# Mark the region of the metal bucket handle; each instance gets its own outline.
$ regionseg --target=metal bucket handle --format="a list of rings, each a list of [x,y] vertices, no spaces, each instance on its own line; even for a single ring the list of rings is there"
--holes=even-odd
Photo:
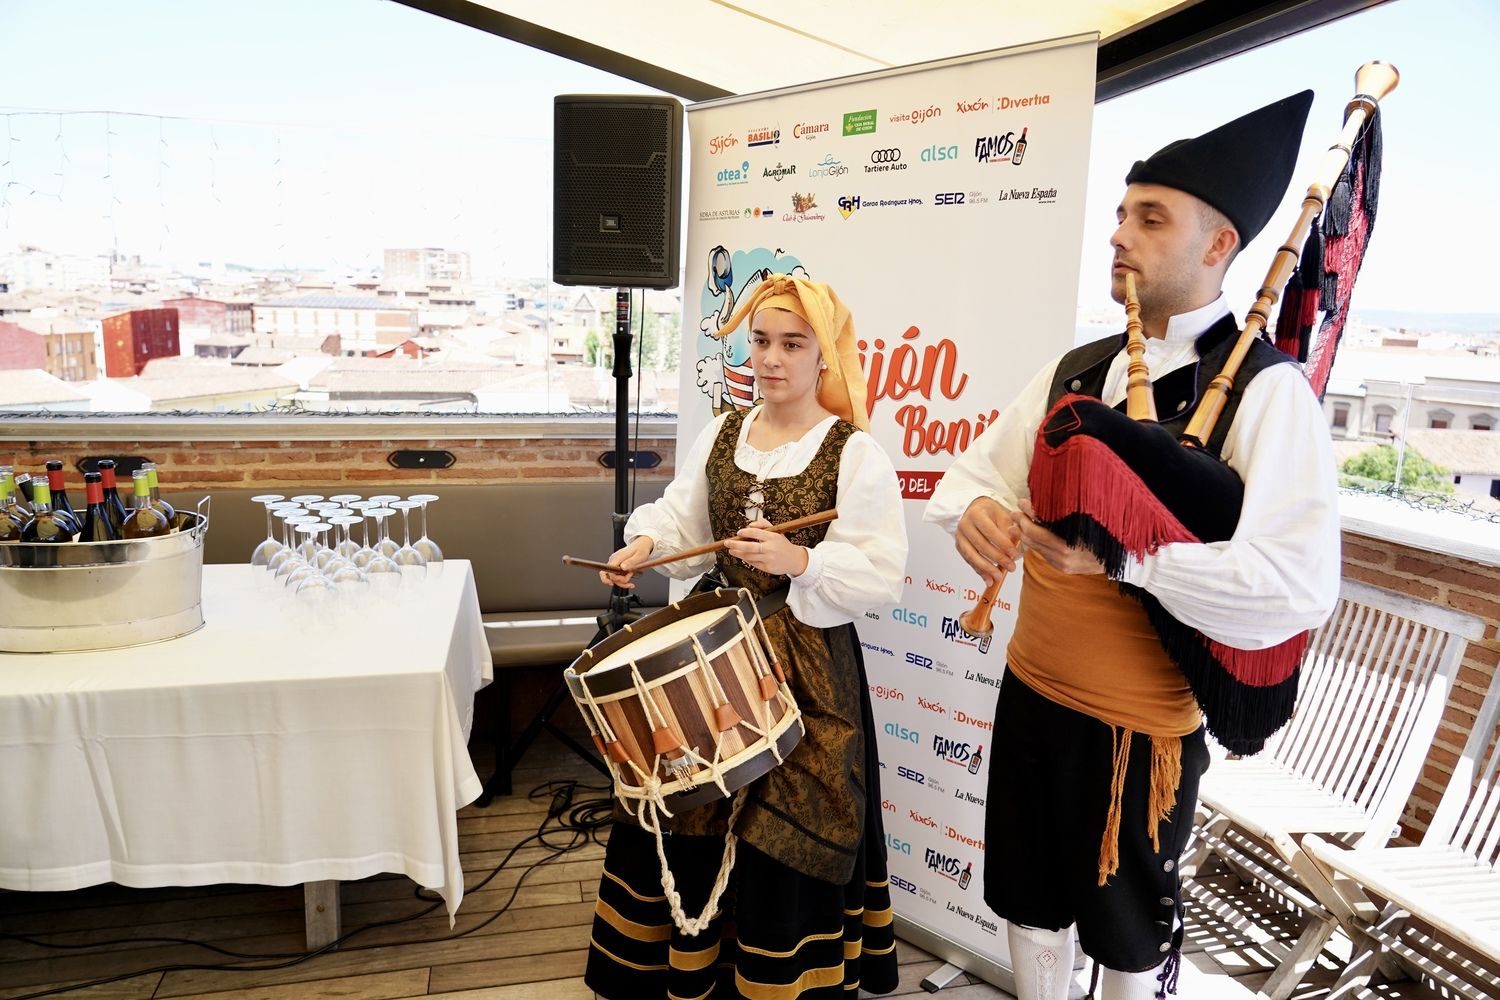
[[[195,541],[201,539],[208,527],[212,496],[207,494],[196,503],[198,515],[197,523],[189,530]]]

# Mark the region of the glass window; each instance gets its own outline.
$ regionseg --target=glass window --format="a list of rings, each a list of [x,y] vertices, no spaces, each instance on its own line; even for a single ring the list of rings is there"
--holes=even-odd
[[[188,310],[169,328],[184,365],[258,378],[283,366],[299,388],[277,402],[309,412],[351,410],[369,405],[337,390],[340,383],[369,385],[369,365],[380,359],[378,392],[389,409],[478,412],[484,401],[547,398],[555,411],[608,413],[614,402],[581,367],[610,365],[613,289],[567,289],[551,283],[551,96],[561,93],[641,93],[643,85],[404,6],[356,0],[267,0],[265,16],[245,18],[238,7],[165,0],[147,7],[95,3],[81,20],[54,4],[24,4],[5,20],[7,75],[0,268],[11,294],[54,296],[67,318],[87,321],[192,295],[241,312],[210,331]],[[1398,65],[1422,68],[1391,100],[1380,225],[1363,268],[1343,355],[1390,338],[1464,346],[1479,333],[1433,316],[1486,315],[1492,332],[1500,305],[1484,256],[1423,252],[1500,228],[1500,205],[1485,166],[1499,160],[1494,131],[1447,126],[1463,145],[1433,142],[1425,124],[1474,106],[1474,94],[1500,92],[1500,63],[1489,50],[1500,26],[1493,0],[1416,0],[1381,5],[1102,104],[1095,109],[1077,325],[1097,335],[1121,329],[1121,309],[1108,299],[1109,239],[1124,174],[1142,154],[1305,86],[1319,95],[1304,143],[1304,164],[1277,217],[1231,270],[1225,291],[1232,312],[1243,316],[1288,225],[1350,89],[1351,72],[1375,50]],[[687,322],[696,327],[696,289],[637,293],[634,306],[643,409],[674,412],[679,378],[684,294],[694,300]],[[297,315],[330,296],[410,306],[415,319],[401,329],[378,328],[372,308]],[[273,79],[251,63],[221,58],[224,36],[279,56]],[[1421,213],[1430,179],[1441,176],[1455,212]],[[324,353],[331,321],[349,358]],[[420,362],[391,347],[419,338]],[[354,24],[360,44],[329,47]],[[67,70],[57,58],[56,39],[67,39]],[[434,404],[428,385],[452,389]]]

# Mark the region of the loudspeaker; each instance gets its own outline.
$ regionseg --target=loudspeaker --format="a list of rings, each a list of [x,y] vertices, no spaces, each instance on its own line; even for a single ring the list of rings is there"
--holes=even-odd
[[[662,96],[595,95],[559,95],[554,102],[553,278],[559,284],[665,289],[675,287],[679,280],[683,105],[673,98]]]

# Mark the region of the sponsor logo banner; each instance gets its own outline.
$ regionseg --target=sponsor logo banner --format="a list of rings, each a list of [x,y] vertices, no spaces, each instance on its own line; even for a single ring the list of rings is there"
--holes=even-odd
[[[839,177],[848,173],[849,168],[841,161],[837,159],[831,154],[827,154],[822,160],[809,169],[808,176],[812,178],[833,177]]]
[[[719,187],[749,184],[750,176],[750,164],[748,160],[744,160],[737,166],[720,168],[715,175],[715,182]]]
[[[892,898],[901,917],[990,960],[1006,962],[1005,935],[982,899],[988,771],[996,739],[993,712],[1020,585],[1019,574],[1008,580],[992,611],[993,635],[984,643],[962,633],[956,622],[976,604],[983,583],[958,556],[949,537],[920,520],[943,473],[980,438],[1033,373],[1070,346],[1087,169],[1098,48],[1090,41],[797,88],[689,109],[688,217],[682,316],[679,453],[684,455],[710,420],[732,406],[749,406],[758,396],[747,324],[722,328],[766,274],[788,273],[830,283],[853,312],[871,431],[896,468],[910,547],[904,589],[894,607],[873,607],[855,619],[875,724]],[[912,288],[946,288],[951,294],[913,295]]]
[[[944,475],[944,471],[934,470],[905,470],[897,473],[903,497],[907,499],[925,499],[929,498]]]
[[[866,134],[875,132],[877,128],[876,110],[872,109],[867,111],[847,112],[843,115],[842,135],[851,136]]]

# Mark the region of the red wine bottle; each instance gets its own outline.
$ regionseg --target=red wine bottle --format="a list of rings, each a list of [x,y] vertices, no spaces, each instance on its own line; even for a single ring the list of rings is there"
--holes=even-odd
[[[79,519],[66,493],[64,478],[63,463],[59,460],[51,460],[46,463],[47,475],[51,497],[52,507],[54,511],[65,513],[75,521]]]
[[[103,459],[97,462],[102,481],[106,512],[118,537],[128,512],[119,494],[116,473],[116,462],[112,459]]]
[[[85,474],[86,510],[80,528],[78,540],[83,542],[114,541],[120,537],[110,520],[107,506],[104,499],[101,473],[91,472]]]

